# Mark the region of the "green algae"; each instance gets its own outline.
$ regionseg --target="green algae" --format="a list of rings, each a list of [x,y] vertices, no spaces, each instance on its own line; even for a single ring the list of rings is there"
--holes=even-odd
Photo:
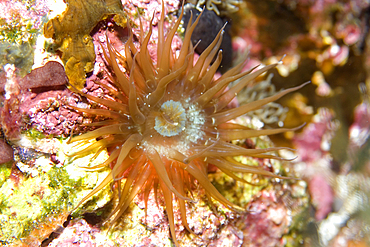
[[[21,69],[19,74],[22,76],[29,72],[32,67],[34,59],[34,54],[33,41],[29,42],[24,42],[20,44],[8,42],[9,41],[0,42],[0,71],[4,65],[9,64],[14,64],[16,67]]]
[[[40,31],[34,27],[34,20],[26,18],[17,10],[8,10],[7,14],[11,16],[10,18],[0,18],[0,38],[14,44],[21,44],[25,42],[34,41],[36,36]],[[23,5],[29,11],[34,11],[34,7],[36,2],[35,0],[23,0],[17,2]]]
[[[236,181],[222,172],[212,173],[208,175],[212,183],[217,189],[226,199],[235,204],[242,207],[246,206],[250,200],[262,190],[269,186],[270,183],[269,178],[248,173],[234,173],[239,177],[251,183],[250,184]],[[273,144],[267,136],[261,136],[247,139],[252,142],[256,149],[264,149],[273,147]],[[240,117],[236,119],[237,123],[248,127],[252,129],[257,129],[260,122],[255,119],[254,120],[247,117]],[[238,156],[234,157],[236,161],[249,166],[261,166],[258,160],[254,158],[245,156]],[[276,174],[282,174],[283,166],[279,160],[270,160],[270,162],[273,167]],[[231,142],[236,145],[245,145],[244,140],[235,140]]]
[[[236,181],[222,172],[218,172],[213,174],[209,174],[209,179],[210,177],[212,183],[217,189],[226,199],[235,204],[244,208],[253,197],[260,191],[265,188],[268,184],[267,180],[263,177],[261,181],[254,176],[256,175],[245,173],[241,173],[235,174],[239,177],[250,182],[258,185],[253,185]],[[252,158],[248,157],[236,157],[236,160],[244,164],[254,166],[258,166],[257,161]]]
[[[10,244],[13,240],[26,237],[32,230],[35,226],[33,221],[39,221],[45,218],[52,213],[57,213],[66,209],[68,205],[76,187],[80,182],[70,181],[66,172],[58,168],[54,167],[47,173],[41,173],[36,177],[26,177],[18,186],[9,178],[2,184],[0,196],[0,212],[1,222],[0,231],[2,240]]]
[[[3,40],[0,43],[0,70],[4,65],[9,64],[13,64],[19,69],[18,73],[23,76],[31,70],[33,64],[34,58],[34,46],[36,42],[36,38],[40,33],[40,31],[34,27],[34,20],[28,19],[23,16],[19,12],[15,10],[11,10],[8,14],[12,17],[6,19],[4,18],[0,18],[0,40]],[[20,1],[28,10],[33,10],[33,6],[35,5],[35,1],[31,0],[32,1]]]
[[[41,139],[46,137],[45,136],[42,132],[37,130],[33,128],[31,129],[30,129],[24,133],[26,135],[34,141],[37,141],[37,139]]]
[[[57,158],[63,162],[63,165],[59,164],[53,164],[50,160],[47,154],[41,155],[32,162],[25,164],[20,161],[16,162],[17,166],[23,165],[29,168],[23,172],[24,177],[19,177],[16,181],[10,178],[11,170],[10,166],[0,165],[0,243],[7,244],[14,244],[15,241],[27,241],[33,231],[38,229],[40,225],[52,218],[64,215],[76,207],[80,200],[95,187],[97,183],[107,175],[109,169],[104,169],[98,172],[89,172],[78,167],[82,165],[88,158],[71,160],[63,154],[73,147],[66,145],[66,141],[58,141],[57,139],[55,143],[60,142],[61,151],[57,153]],[[109,186],[106,189],[101,191],[89,206],[93,210],[109,201],[111,196]],[[31,142],[41,143],[41,140],[33,137],[28,137]],[[43,233],[47,236],[37,236],[40,238],[48,236],[54,229]],[[99,159],[106,158],[107,153],[103,152]]]
[[[10,161],[9,163],[5,163],[0,165],[0,186],[2,186],[2,185],[10,175],[11,171],[11,166]]]

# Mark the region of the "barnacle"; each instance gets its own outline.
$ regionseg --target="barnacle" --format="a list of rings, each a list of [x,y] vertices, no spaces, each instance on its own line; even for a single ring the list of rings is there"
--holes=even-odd
[[[191,193],[195,180],[204,188],[208,196],[213,198],[229,209],[242,209],[229,201],[210,183],[207,174],[208,164],[213,164],[226,174],[236,180],[248,183],[234,173],[250,173],[269,177],[284,178],[260,167],[245,165],[232,158],[241,155],[260,158],[281,159],[271,153],[283,148],[277,147],[262,149],[249,149],[232,144],[231,140],[242,139],[279,133],[289,130],[283,128],[279,129],[255,130],[229,121],[256,109],[304,86],[303,85],[285,90],[268,97],[231,109],[227,107],[230,101],[247,85],[260,75],[278,64],[274,64],[241,73],[244,63],[239,64],[224,74],[217,80],[213,79],[222,57],[222,52],[219,48],[222,38],[223,30],[221,29],[215,39],[193,65],[194,49],[191,43],[192,32],[199,21],[199,16],[193,24],[189,22],[180,51],[176,54],[172,52],[171,43],[180,24],[182,14],[171,29],[164,36],[164,11],[162,5],[162,12],[158,27],[157,58],[156,62],[150,57],[147,46],[152,34],[152,24],[145,36],[142,27],[139,39],[141,46],[139,50],[134,46],[132,31],[125,45],[124,54],[120,54],[108,41],[104,56],[112,71],[110,75],[111,85],[99,84],[110,92],[110,96],[100,98],[81,92],[82,95],[104,107],[84,109],[71,106],[75,110],[89,114],[103,116],[105,120],[91,124],[98,127],[97,129],[72,138],[70,142],[87,143],[91,144],[71,155],[82,156],[97,150],[96,155],[106,148],[112,150],[109,158],[101,164],[87,169],[96,169],[108,166],[112,167],[110,174],[78,204],[77,208],[111,182],[117,183],[119,199],[108,220],[111,225],[117,222],[137,194],[141,193],[147,206],[149,193],[153,190],[156,196],[160,191],[163,196],[169,221],[170,230],[174,243],[178,246],[175,233],[173,206],[173,197],[177,201],[181,214],[181,219],[185,227],[191,232],[187,223],[185,201],[192,202]],[[129,75],[121,71],[118,61],[124,65]],[[235,80],[240,81],[228,90],[228,85]],[[215,56],[214,64],[210,65]]]
[[[45,37],[54,39],[56,48],[63,53],[62,54],[61,58],[65,66],[66,73],[71,83],[77,88],[82,89],[85,82],[85,75],[93,70],[93,64],[95,60],[95,54],[93,42],[90,33],[97,24],[98,22],[112,14],[123,14],[121,2],[116,0],[104,0],[100,1],[90,0],[66,0],[67,8],[63,15],[50,20],[44,25],[44,33]],[[121,23],[123,26],[125,23]]]

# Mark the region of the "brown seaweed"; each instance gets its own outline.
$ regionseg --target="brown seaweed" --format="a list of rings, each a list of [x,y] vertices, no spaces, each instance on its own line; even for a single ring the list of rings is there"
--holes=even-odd
[[[66,0],[67,8],[63,14],[52,19],[47,22],[44,27],[44,33],[45,37],[54,39],[56,49],[63,54],[61,54],[61,58],[65,66],[66,73],[72,85],[79,89],[83,88],[85,81],[86,74],[92,71],[94,66],[95,56],[93,41],[90,33],[97,24],[111,15],[116,14],[123,16],[123,11],[121,1],[117,0]],[[120,25],[125,25],[126,18],[119,18],[121,21]]]

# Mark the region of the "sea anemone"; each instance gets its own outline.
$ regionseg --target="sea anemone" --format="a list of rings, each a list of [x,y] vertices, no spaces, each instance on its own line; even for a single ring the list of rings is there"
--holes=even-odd
[[[230,121],[302,87],[303,85],[285,90],[268,97],[234,108],[228,108],[228,104],[238,93],[243,88],[260,75],[278,64],[275,64],[241,73],[244,63],[239,64],[215,80],[214,75],[222,59],[222,52],[219,48],[222,39],[223,29],[218,33],[213,42],[200,56],[194,64],[194,49],[191,43],[192,32],[199,21],[199,16],[193,24],[188,24],[181,49],[177,56],[172,52],[171,43],[181,22],[182,14],[171,29],[164,36],[164,5],[158,25],[157,58],[156,62],[150,57],[147,46],[152,34],[152,23],[146,36],[141,29],[139,40],[141,45],[139,50],[134,46],[132,31],[124,49],[124,54],[120,54],[108,41],[104,57],[112,72],[109,76],[112,85],[98,83],[111,93],[108,97],[99,98],[80,92],[81,95],[102,106],[101,108],[87,109],[72,107],[76,110],[85,113],[104,117],[105,120],[91,124],[100,128],[72,138],[71,142],[89,143],[93,140],[91,145],[73,154],[80,157],[96,150],[96,156],[106,148],[112,150],[108,159],[101,164],[89,169],[96,169],[108,166],[112,167],[110,174],[79,203],[78,207],[110,183],[114,181],[119,192],[118,202],[107,221],[112,224],[118,221],[137,194],[141,193],[147,206],[149,194],[153,189],[156,196],[163,196],[168,217],[170,230],[174,243],[178,246],[175,234],[173,200],[175,198],[179,206],[183,225],[191,232],[187,223],[185,201],[192,202],[191,190],[195,188],[195,180],[205,190],[206,194],[230,209],[242,209],[229,201],[209,182],[207,168],[211,163],[229,176],[238,181],[247,182],[234,173],[251,173],[269,177],[284,178],[260,167],[246,165],[236,161],[233,157],[242,155],[259,158],[281,159],[270,153],[283,149],[278,147],[262,149],[249,149],[233,144],[229,141],[285,132],[289,129],[254,130]],[[129,73],[121,71],[119,63],[126,68]],[[236,80],[240,81],[229,89],[228,85]]]

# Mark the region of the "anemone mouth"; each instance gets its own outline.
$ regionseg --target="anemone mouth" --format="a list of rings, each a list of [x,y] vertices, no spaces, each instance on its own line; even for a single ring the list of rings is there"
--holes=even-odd
[[[173,197],[179,205],[183,225],[191,232],[187,223],[185,201],[193,201],[187,196],[191,191],[195,180],[203,187],[208,195],[230,209],[242,209],[224,198],[207,178],[207,165],[212,164],[237,181],[248,182],[238,177],[235,173],[250,173],[269,177],[286,178],[265,170],[260,167],[245,165],[232,158],[241,155],[259,158],[276,159],[282,158],[271,154],[283,148],[274,147],[265,149],[247,149],[230,143],[229,141],[279,133],[295,129],[281,129],[254,130],[229,121],[260,107],[304,86],[287,89],[267,98],[258,100],[235,108],[227,109],[229,102],[246,86],[257,77],[270,69],[275,67],[278,63],[241,73],[244,61],[214,81],[213,77],[222,59],[222,53],[219,49],[222,39],[223,29],[219,32],[212,44],[202,53],[196,63],[193,63],[194,55],[191,39],[192,32],[199,21],[200,15],[193,24],[189,22],[181,50],[177,56],[171,51],[171,44],[182,17],[182,13],[168,34],[164,36],[164,12],[162,4],[162,12],[158,27],[158,34],[157,63],[150,58],[147,45],[152,34],[152,24],[146,36],[141,28],[140,38],[141,46],[139,51],[134,45],[132,32],[122,55],[107,41],[107,50],[103,50],[104,57],[112,72],[109,76],[112,86],[106,87],[114,101],[105,97],[100,98],[79,92],[84,96],[106,108],[89,109],[71,108],[90,114],[104,116],[107,120],[93,124],[99,129],[71,138],[71,142],[80,141],[98,140],[75,155],[83,155],[93,151],[97,154],[107,147],[114,150],[106,161],[96,167],[113,166],[112,170],[102,183],[81,200],[77,207],[82,204],[111,182],[117,183],[119,194],[119,200],[109,219],[110,224],[117,222],[137,194],[144,194],[144,200],[146,205],[150,191],[161,191],[165,202],[171,234],[176,245],[173,206]],[[129,76],[121,71],[117,61],[125,61]],[[237,84],[227,90],[228,85],[236,80],[240,80]],[[121,179],[125,176],[126,180],[122,186]],[[215,62],[210,65],[215,56]]]
[[[172,101],[174,100],[169,100],[162,104],[160,109],[161,115],[155,118],[155,124],[154,128],[160,135],[169,137],[178,135],[185,130],[186,118],[185,110],[180,102]]]

